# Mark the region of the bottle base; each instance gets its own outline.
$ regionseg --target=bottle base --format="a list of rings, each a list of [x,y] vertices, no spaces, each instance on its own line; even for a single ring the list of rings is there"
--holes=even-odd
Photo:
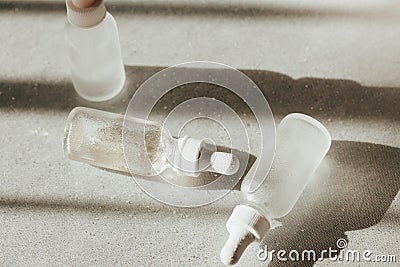
[[[103,102],[108,101],[114,98],[120,94],[124,88],[126,80],[125,73],[124,71],[124,74],[121,79],[117,86],[114,88],[118,88],[115,90],[114,90],[107,94],[97,95],[96,96],[92,95],[88,95],[81,92],[76,88],[78,87],[74,85],[75,90],[78,95],[82,98],[88,101],[93,102]]]

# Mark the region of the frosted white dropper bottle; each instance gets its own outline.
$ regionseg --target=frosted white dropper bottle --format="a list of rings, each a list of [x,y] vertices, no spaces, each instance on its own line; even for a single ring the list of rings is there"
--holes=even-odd
[[[102,0],[66,0],[68,22],[66,26],[66,40],[68,48],[68,55],[72,80],[75,89],[80,96],[87,100],[94,102],[106,101],[117,95],[123,87],[125,82],[125,72],[121,53],[118,30],[116,23],[111,14],[106,11],[106,8]]]
[[[250,190],[251,179],[244,178],[241,188],[245,201],[243,205],[236,206],[226,224],[230,236],[222,250],[220,256],[223,263],[227,265],[232,265],[237,263],[247,246],[255,240],[260,241],[271,227],[271,220],[283,217],[290,212],[314,173],[330,148],[331,142],[330,134],[322,124],[313,118],[303,114],[294,113],[284,117],[277,129],[277,141],[275,157],[270,172],[262,185],[256,190],[252,192]]]
[[[173,169],[189,177],[196,177],[202,172],[212,172],[229,175],[236,173],[239,168],[239,161],[237,157],[230,153],[219,152],[204,141],[189,137],[176,138],[171,136],[167,129],[156,123],[131,117],[125,119],[130,121],[124,125],[124,115],[83,107],[77,107],[72,110],[68,117],[65,129],[63,143],[64,153],[68,158],[112,170],[143,176],[151,176],[160,174],[168,168]],[[123,135],[126,143],[131,147],[129,155],[124,154]]]

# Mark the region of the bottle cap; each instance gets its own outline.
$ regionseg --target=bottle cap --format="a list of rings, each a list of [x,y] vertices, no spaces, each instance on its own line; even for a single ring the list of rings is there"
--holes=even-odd
[[[270,224],[267,218],[262,215],[255,209],[246,205],[237,205],[234,209],[226,224],[227,229],[230,235],[227,241],[221,251],[220,257],[222,262],[228,266],[236,264],[239,260],[246,248],[255,240],[261,241],[261,240],[270,228]]]
[[[218,152],[215,145],[210,144],[202,140],[185,136],[177,139],[177,145],[171,159],[171,164],[177,169],[187,175],[196,177],[202,172],[213,172],[225,175],[232,175],[238,171],[239,167],[239,161],[237,157],[230,153]]]
[[[67,18],[70,23],[79,27],[91,27],[96,25],[100,23],[104,18],[106,14],[106,8],[104,2],[101,0],[97,0],[93,2],[90,6],[85,7],[85,5],[80,5],[74,4],[78,1],[66,0],[67,14]]]
[[[238,158],[234,155],[229,153],[219,152],[214,152],[211,156],[211,168],[214,172],[223,174],[228,175],[232,175],[236,173],[239,169],[239,162]]]

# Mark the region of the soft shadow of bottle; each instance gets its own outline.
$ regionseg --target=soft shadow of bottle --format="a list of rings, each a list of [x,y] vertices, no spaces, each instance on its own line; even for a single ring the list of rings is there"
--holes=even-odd
[[[307,188],[291,213],[282,219],[283,226],[270,231],[264,239],[261,246],[271,251],[285,250],[287,261],[283,261],[274,256],[268,266],[312,266],[320,258],[329,258],[327,253],[322,254],[322,251],[331,249],[340,251],[337,245],[339,238],[348,241],[345,231],[353,231],[368,228],[379,222],[382,218],[400,189],[400,149],[387,146],[367,143],[343,141],[334,141],[327,157],[330,169],[328,174],[313,180]],[[300,254],[299,261],[289,259],[288,252],[295,250]],[[301,255],[303,250],[313,250],[316,254],[316,258],[306,256],[302,259]],[[331,255],[332,256],[338,255],[339,252]]]

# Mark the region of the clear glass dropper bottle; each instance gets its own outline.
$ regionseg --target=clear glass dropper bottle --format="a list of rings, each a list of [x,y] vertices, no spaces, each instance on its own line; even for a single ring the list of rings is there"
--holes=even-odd
[[[239,168],[239,162],[236,156],[230,153],[218,152],[215,147],[200,140],[188,137],[175,138],[170,135],[168,131],[155,122],[145,121],[135,118],[125,118],[129,123],[124,123],[124,115],[89,108],[77,107],[70,112],[65,129],[63,143],[64,153],[68,158],[90,164],[99,167],[122,172],[135,174],[141,176],[149,176],[158,175],[168,168],[173,169],[187,176],[197,177],[201,172],[212,172],[230,175],[236,173]],[[134,152],[129,155],[124,155],[123,134],[126,144],[130,145]],[[126,161],[130,163],[128,168]]]
[[[303,114],[294,113],[284,117],[277,129],[277,141],[275,157],[270,172],[262,185],[256,191],[249,191],[251,179],[244,179],[241,188],[245,201],[244,204],[236,206],[226,224],[230,236],[222,250],[220,256],[223,263],[227,265],[232,265],[237,263],[248,245],[255,240],[260,241],[271,227],[271,220],[283,217],[290,212],[314,173],[330,148],[331,142],[330,134],[322,124],[313,118]]]

